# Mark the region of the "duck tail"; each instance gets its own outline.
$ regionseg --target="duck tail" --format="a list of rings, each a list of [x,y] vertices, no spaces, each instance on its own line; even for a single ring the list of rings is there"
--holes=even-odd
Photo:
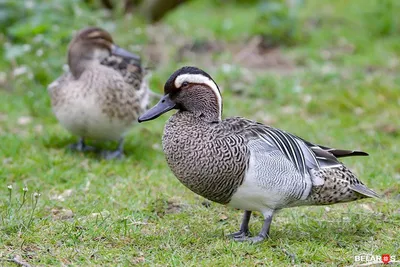
[[[381,196],[376,193],[375,192],[364,185],[362,184],[352,184],[354,185],[350,185],[350,189],[354,191],[367,197],[374,198],[381,198]]]

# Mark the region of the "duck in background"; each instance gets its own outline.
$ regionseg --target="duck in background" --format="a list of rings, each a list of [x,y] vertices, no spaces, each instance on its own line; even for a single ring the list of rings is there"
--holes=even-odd
[[[136,121],[139,115],[145,111],[148,106],[150,98],[154,93],[150,92],[146,75],[146,70],[142,67],[140,57],[121,48],[114,43],[110,33],[98,27],[89,27],[79,31],[72,40],[69,45],[67,57],[68,61],[69,71],[58,78],[48,86],[48,91],[51,98],[51,104],[54,113],[61,125],[74,135],[79,136],[79,141],[69,147],[74,150],[81,151],[95,150],[85,144],[85,139],[91,139],[101,141],[119,141],[116,151],[103,151],[102,154],[106,159],[123,158],[124,136]]]

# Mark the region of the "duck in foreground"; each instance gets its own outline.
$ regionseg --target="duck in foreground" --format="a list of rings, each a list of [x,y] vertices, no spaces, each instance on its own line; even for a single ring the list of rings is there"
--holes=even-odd
[[[240,117],[221,119],[222,109],[222,99],[218,86],[208,74],[196,67],[183,67],[172,74],[166,83],[164,89],[165,94],[158,104],[139,117],[139,122],[151,120],[172,109],[179,109],[166,123],[162,143],[168,165],[179,180],[192,191],[212,201],[245,210],[243,220],[239,231],[230,235],[234,240],[241,241],[261,242],[269,236],[269,231],[272,218],[275,212],[283,208],[306,205],[323,205],[347,202],[370,197],[379,197],[376,193],[368,188],[346,167],[337,158],[349,156],[363,156],[368,154],[361,151],[335,149],[313,144],[287,132]],[[252,211],[260,211],[265,219],[262,229],[256,237],[249,237],[249,222]]]
[[[119,141],[118,150],[104,153],[105,158],[110,159],[123,157],[123,136],[129,130],[140,114],[144,112],[149,102],[150,91],[145,76],[145,71],[141,65],[140,57],[117,46],[108,32],[98,27],[89,27],[78,32],[69,44],[68,55],[69,71],[50,84],[48,88],[54,113],[61,124],[73,134],[80,137],[79,142],[70,147],[81,152],[94,149],[86,146],[84,140],[88,138],[101,141],[106,141],[110,140]]]

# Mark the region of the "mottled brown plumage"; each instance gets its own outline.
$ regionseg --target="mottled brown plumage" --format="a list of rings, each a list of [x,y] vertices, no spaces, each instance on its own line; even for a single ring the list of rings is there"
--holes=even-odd
[[[221,119],[222,107],[222,99],[217,85],[207,73],[194,67],[185,67],[175,72],[165,84],[165,95],[157,105],[139,117],[139,121],[151,120],[174,108],[179,110],[166,122],[163,138],[163,149],[169,166],[178,179],[192,191],[210,200],[245,210],[244,218],[239,232],[232,234],[236,241],[249,240],[253,242],[260,242],[268,236],[270,225],[274,212],[283,208],[306,205],[324,205],[351,201],[369,197],[379,197],[376,193],[368,188],[346,167],[337,158],[354,155],[368,155],[364,152],[335,149],[314,144],[287,132],[240,117]],[[248,227],[251,211],[260,211],[265,217],[264,225],[258,236],[248,239]]]
[[[81,138],[80,142],[74,147],[80,150],[85,150],[84,138],[88,138],[102,141],[113,140],[120,140],[119,150],[106,154],[107,158],[121,157],[123,145],[122,141],[124,134],[128,131],[141,113],[145,111],[149,102],[150,93],[145,75],[145,71],[141,65],[140,57],[130,53],[115,45],[110,34],[101,28],[91,27],[79,31],[71,41],[68,51],[68,59],[69,71],[49,85],[48,89],[51,99],[53,111],[62,125],[73,134]]]

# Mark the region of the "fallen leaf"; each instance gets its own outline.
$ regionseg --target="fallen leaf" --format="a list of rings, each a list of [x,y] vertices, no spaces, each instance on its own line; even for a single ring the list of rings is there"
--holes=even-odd
[[[74,212],[73,214],[72,210],[63,208],[53,208],[51,211],[54,220],[66,220],[74,217]]]
[[[391,124],[387,124],[382,127],[383,132],[387,133],[388,134],[396,134],[400,132],[400,128],[399,128],[395,125]]]
[[[185,205],[183,204],[181,204],[181,199],[177,198],[170,198],[167,202],[168,205],[165,211],[166,214],[178,213],[182,210]]]
[[[222,221],[224,221],[228,219],[228,216],[224,214],[222,214],[219,216],[219,220]]]
[[[146,259],[142,256],[138,256],[140,257],[135,257],[132,259],[132,263],[134,264],[143,263],[145,260]]]

